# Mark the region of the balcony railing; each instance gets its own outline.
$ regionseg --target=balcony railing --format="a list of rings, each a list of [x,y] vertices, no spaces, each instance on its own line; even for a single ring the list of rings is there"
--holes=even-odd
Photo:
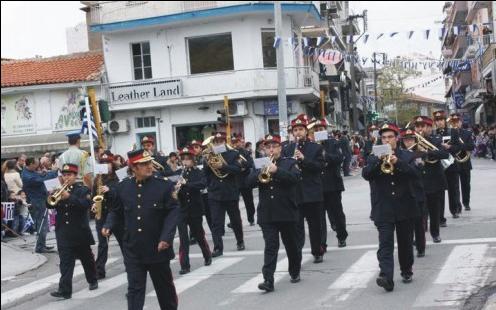
[[[112,23],[116,22],[162,16],[195,11],[223,7],[254,3],[266,3],[269,1],[100,1],[90,7],[90,21],[91,25]],[[288,3],[311,4],[313,1],[281,1],[284,3]]]
[[[496,58],[496,43],[491,43],[486,49],[483,54],[482,57],[482,67],[483,69],[487,67],[492,64],[495,65],[496,65],[496,63],[494,63]]]
[[[121,93],[132,92],[134,88],[138,88],[144,85],[164,84],[168,81],[180,84],[181,91],[173,99],[191,99],[203,97],[252,93],[260,94],[264,92],[277,90],[277,71],[275,68],[265,69],[252,69],[229,71],[213,73],[171,77],[151,80],[144,80],[113,83],[106,85],[108,87],[111,104],[115,106],[121,103],[127,103],[139,101],[140,100],[128,100],[124,101],[112,100],[117,98],[117,93],[112,96],[111,91],[114,89]],[[289,92],[299,91],[303,94],[314,93],[319,93],[319,78],[318,73],[309,67],[285,67],[286,88]],[[163,100],[167,98],[155,98],[151,94],[146,101]]]

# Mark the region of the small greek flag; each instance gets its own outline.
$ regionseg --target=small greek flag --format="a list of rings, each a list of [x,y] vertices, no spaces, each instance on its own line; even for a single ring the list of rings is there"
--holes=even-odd
[[[84,134],[89,135],[88,126],[87,111],[84,111],[82,124],[81,133],[82,134]],[[96,128],[93,117],[90,111],[90,122],[91,132],[94,138],[97,139],[98,137],[97,131]]]

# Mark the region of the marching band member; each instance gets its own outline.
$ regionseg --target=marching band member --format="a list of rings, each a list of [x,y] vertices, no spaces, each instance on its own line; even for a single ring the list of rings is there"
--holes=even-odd
[[[201,190],[206,187],[206,181],[201,170],[196,167],[192,150],[188,148],[183,148],[179,155],[183,164],[183,168],[181,172],[181,176],[175,188],[178,194],[178,198],[180,205],[180,217],[178,227],[180,240],[179,259],[181,267],[180,274],[185,274],[190,272],[189,250],[190,238],[188,232],[188,226],[191,231],[191,236],[195,238],[203,254],[205,266],[211,265],[212,260],[211,253],[208,243],[205,238],[205,233],[202,225],[203,205],[201,194]]]
[[[301,114],[291,122],[292,133],[296,142],[288,145],[284,150],[284,157],[294,157],[302,171],[302,182],[298,185],[299,197],[299,212],[298,233],[298,243],[300,251],[302,250],[305,242],[305,237],[304,220],[306,219],[308,224],[312,255],[314,256],[314,263],[322,263],[324,252],[322,248],[321,235],[321,223],[323,195],[323,190],[321,177],[321,172],[324,167],[324,162],[321,146],[307,139],[308,129],[307,131],[308,120],[306,115]]]
[[[237,180],[240,192],[244,202],[247,214],[247,219],[251,226],[255,226],[254,214],[255,216],[255,208],[253,198],[253,190],[246,185],[246,179],[249,175],[250,171],[254,166],[253,160],[250,152],[244,149],[244,141],[242,137],[238,136],[233,136],[231,140],[234,147],[244,159],[241,162],[241,173],[237,175]]]
[[[133,176],[125,179],[117,186],[112,203],[112,208],[102,231],[103,237],[107,237],[123,222],[125,230],[122,247],[125,266],[128,277],[128,309],[137,310],[143,309],[145,299],[147,275],[149,273],[153,283],[161,309],[177,309],[178,301],[169,262],[174,256],[172,246],[178,220],[179,209],[176,201],[173,197],[175,184],[165,178],[154,174],[152,162],[153,158],[147,151],[142,149],[128,152],[129,166],[133,172]]]
[[[170,176],[175,174],[175,172],[171,170],[167,162],[167,158],[159,154],[155,149],[155,141],[153,137],[149,136],[144,136],[141,141],[141,145],[143,149],[149,153],[153,158],[154,162],[158,164],[157,167],[154,164],[154,169],[156,173],[157,173],[161,176],[166,176],[164,177]]]
[[[223,242],[222,237],[225,232],[225,214],[228,213],[237,242],[237,250],[241,251],[245,249],[243,238],[243,231],[241,218],[239,208],[239,191],[236,182],[236,175],[241,172],[241,167],[238,160],[239,156],[238,152],[234,150],[227,150],[219,154],[213,155],[220,160],[210,165],[207,159],[204,159],[204,173],[207,180],[208,198],[208,202],[212,218],[212,234],[214,245],[214,251],[211,257],[217,257],[223,255]],[[214,135],[213,142],[213,147],[225,147],[226,139],[225,133],[218,132]]]
[[[68,299],[72,297],[72,281],[76,258],[80,258],[90,290],[94,290],[98,288],[95,261],[91,246],[95,244],[89,223],[89,210],[91,206],[91,196],[90,189],[78,182],[76,183],[78,172],[78,166],[73,164],[64,164],[61,169],[62,179],[67,187],[60,192],[60,200],[55,203],[52,207],[57,210],[55,232],[60,261],[60,271],[61,275],[58,290],[50,294],[54,297]]]
[[[363,178],[371,183],[372,209],[372,218],[379,234],[379,248],[377,254],[380,270],[376,283],[388,292],[394,289],[394,232],[396,229],[399,262],[401,271],[402,280],[405,284],[411,282],[413,273],[412,268],[414,261],[412,243],[412,219],[418,215],[418,210],[412,185],[412,180],[419,177],[419,172],[412,162],[413,154],[399,149],[396,141],[400,130],[393,124],[384,124],[379,131],[380,138],[383,144],[390,144],[393,154],[380,159],[375,155],[369,156],[368,161],[362,172]],[[390,165],[390,169],[386,167],[386,163]]]
[[[282,147],[280,137],[275,135],[267,135],[264,141],[265,153],[273,159],[268,168],[252,170],[248,178],[247,183],[252,186],[259,186],[259,202],[257,210],[257,222],[261,227],[265,243],[263,273],[264,281],[258,285],[258,289],[270,292],[274,290],[274,275],[276,268],[279,246],[279,235],[284,245],[288,259],[290,279],[291,283],[296,283],[300,281],[301,255],[297,242],[298,238],[296,224],[298,220],[298,210],[296,189],[301,177],[301,172],[298,167],[295,159],[281,156]],[[262,169],[265,174],[265,180],[262,176]]]

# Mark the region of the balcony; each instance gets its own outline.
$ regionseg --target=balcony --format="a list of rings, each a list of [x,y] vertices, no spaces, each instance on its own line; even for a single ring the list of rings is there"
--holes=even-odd
[[[228,71],[215,73],[181,76],[177,76],[169,78],[140,81],[132,81],[117,83],[106,84],[109,96],[109,101],[113,110],[138,109],[149,107],[168,106],[184,104],[193,104],[201,102],[207,102],[220,101],[225,95],[232,99],[241,99],[249,97],[265,97],[277,95],[277,69],[255,69]],[[285,67],[286,87],[288,96],[299,95],[314,99],[319,96],[319,75],[309,67]]]
[[[478,10],[486,8],[490,8],[491,4],[491,1],[465,1],[468,2],[467,8],[468,6],[468,11],[466,19],[466,23],[468,24],[472,24],[472,22]]]
[[[486,49],[483,54],[482,57],[482,64],[483,72],[487,70],[485,69],[496,65],[495,58],[496,60],[496,43],[491,43]]]
[[[453,58],[461,58],[465,52],[466,49],[468,45],[468,41],[464,35],[460,35],[462,36],[458,36],[455,38],[455,42],[453,44]]]
[[[100,1],[95,4],[88,2],[82,2],[90,6],[90,26],[110,24],[129,21],[148,19],[145,24],[148,26],[156,24],[153,18],[164,16],[170,16],[172,22],[179,22],[183,18],[182,13],[194,13],[190,17],[199,18],[216,17],[236,14],[240,15],[249,13],[253,11],[264,12],[269,12],[273,11],[273,2],[263,1]],[[308,18],[311,21],[316,18],[321,19],[318,11],[312,1],[283,1],[283,11],[287,11],[291,12],[297,11],[298,5],[307,5],[314,9],[311,11],[304,6],[306,10],[301,9],[302,15],[309,14],[315,18]],[[215,9],[215,12],[207,12]]]

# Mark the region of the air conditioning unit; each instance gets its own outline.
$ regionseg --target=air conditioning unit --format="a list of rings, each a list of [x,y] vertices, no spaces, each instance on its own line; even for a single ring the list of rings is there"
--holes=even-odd
[[[234,101],[230,106],[229,116],[232,117],[244,116],[248,114],[246,103],[245,101]]]
[[[126,119],[117,119],[119,120],[114,120],[110,121],[108,125],[108,129],[109,133],[113,134],[120,133],[125,133],[129,131],[129,121]]]

